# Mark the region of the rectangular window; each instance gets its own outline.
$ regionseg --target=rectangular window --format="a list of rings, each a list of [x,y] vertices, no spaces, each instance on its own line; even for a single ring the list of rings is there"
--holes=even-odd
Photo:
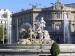
[[[46,29],[49,31],[47,32],[52,32],[52,23],[51,22],[47,22],[46,25]]]
[[[72,27],[74,33],[75,31],[75,24],[73,24],[73,29]]]
[[[75,15],[74,17],[74,22],[75,20]]]
[[[27,17],[24,17],[25,21],[26,23],[27,21]]]
[[[30,15],[29,17],[29,21],[30,25],[32,23],[32,19]]]
[[[74,26],[74,33],[75,31],[75,24]]]
[[[60,19],[60,14],[57,14],[57,18]]]
[[[60,25],[55,24],[57,25],[55,25],[56,32],[59,32],[60,30]]]
[[[61,14],[59,13],[55,13],[54,15],[54,19],[60,19]]]
[[[22,25],[25,21],[24,20],[24,17],[22,17]]]
[[[68,20],[68,14],[65,14],[67,18]]]
[[[2,25],[2,20],[1,23]]]
[[[50,32],[52,31],[52,26],[51,25],[47,25],[47,29],[49,33]]]
[[[47,15],[46,13],[46,18],[47,20],[52,19],[52,15],[53,14],[49,13]]]
[[[56,30],[57,32],[60,28],[60,26],[58,25],[56,25]]]
[[[18,18],[18,25],[21,26],[21,18]]]
[[[0,23],[1,25],[1,21],[0,19]]]

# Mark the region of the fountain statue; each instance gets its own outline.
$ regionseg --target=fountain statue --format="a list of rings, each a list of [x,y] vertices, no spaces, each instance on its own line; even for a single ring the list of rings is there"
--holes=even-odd
[[[47,26],[45,26],[46,23],[43,18],[43,16],[40,21],[38,23],[39,26],[37,30],[41,29],[41,30],[45,29],[43,28]]]
[[[43,37],[44,28],[46,23],[43,19],[43,18],[42,16],[41,21],[40,20],[38,24],[39,26],[37,30],[39,34],[39,38],[42,39],[43,39],[44,35]]]
[[[48,40],[52,40],[50,38],[50,36],[47,30],[44,30],[44,39]]]
[[[39,21],[39,26],[37,30],[39,31],[37,32],[41,35],[39,36],[42,40],[44,36],[44,39],[50,39],[50,36],[47,30],[44,30],[44,27],[47,27],[45,25],[46,23],[43,18],[42,16],[40,23]]]
[[[27,26],[29,25],[25,26],[27,25],[24,26],[24,24],[22,28],[21,26],[20,33],[24,33],[25,35],[24,37],[23,35],[23,39],[21,35],[21,38],[21,40],[20,38],[18,43],[21,44],[51,44],[52,40],[51,41],[50,36],[47,30],[44,30],[44,27],[47,27],[45,25],[46,23],[43,18],[43,16],[40,21],[39,21],[37,25],[39,25],[37,29],[35,30],[37,31],[33,31],[31,27],[28,27],[31,25]],[[39,38],[37,38],[38,35]],[[24,28],[27,27],[26,29]],[[36,35],[36,33],[37,33],[37,34]]]

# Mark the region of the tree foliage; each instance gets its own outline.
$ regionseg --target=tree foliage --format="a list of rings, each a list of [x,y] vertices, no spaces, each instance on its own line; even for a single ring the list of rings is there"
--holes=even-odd
[[[60,50],[59,45],[55,42],[54,42],[51,47],[50,51],[52,55],[53,56],[58,56],[60,52]]]
[[[0,42],[3,38],[3,27],[4,26],[0,25]]]

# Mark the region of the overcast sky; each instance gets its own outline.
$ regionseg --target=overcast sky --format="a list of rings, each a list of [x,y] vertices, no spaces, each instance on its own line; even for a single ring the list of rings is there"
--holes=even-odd
[[[29,5],[30,3],[35,5],[36,3],[41,4],[43,4],[36,7],[39,8],[43,8],[44,6],[49,7],[51,6],[51,3],[54,3],[58,0],[0,0],[0,9],[8,9],[13,12],[17,12],[21,10],[21,9],[25,9],[26,11],[27,7],[29,10],[31,7],[31,5]],[[66,3],[70,4],[68,3],[75,3],[75,0],[60,0],[61,2],[66,4]]]

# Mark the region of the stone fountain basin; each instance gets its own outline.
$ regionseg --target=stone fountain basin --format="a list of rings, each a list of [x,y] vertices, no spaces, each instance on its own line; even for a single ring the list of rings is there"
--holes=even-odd
[[[59,44],[61,52],[73,52],[71,53],[75,52],[75,44]]]
[[[38,55],[37,56],[41,53],[42,54],[49,54],[50,56],[50,51],[51,45],[47,44],[49,45],[44,44],[46,45],[38,44],[39,45],[33,44],[8,44],[10,45],[3,44],[5,45],[0,45],[0,55],[4,55],[2,54],[7,55],[11,54],[10,55],[10,56],[14,54],[14,56],[17,55],[21,54],[19,55],[24,54],[22,55],[32,54],[32,56],[35,54],[36,54]],[[59,55],[60,56],[66,56],[64,55],[69,56],[75,56],[75,44],[59,44],[60,50],[61,51]],[[38,53],[39,54],[37,54],[37,53]]]
[[[38,45],[34,44],[36,45],[32,44],[31,45],[25,44],[9,44],[7,45],[0,45],[0,53],[7,53],[11,52],[11,53],[15,52],[19,52],[17,53],[22,52],[20,53],[25,52],[49,52],[51,50],[49,50],[51,46],[49,45]]]
[[[0,52],[4,52],[2,51],[7,52],[7,51],[10,52],[15,52],[16,51],[17,52],[26,51],[30,52],[28,51],[32,52],[29,50],[34,50],[34,52],[40,50],[38,51],[42,50],[45,51],[49,51],[50,52],[51,45],[41,45],[43,44],[39,45],[33,44],[29,45],[23,44],[8,44],[10,45],[5,44],[4,45],[0,45]],[[75,53],[75,44],[59,44],[59,46],[62,54],[64,52],[67,53]]]

